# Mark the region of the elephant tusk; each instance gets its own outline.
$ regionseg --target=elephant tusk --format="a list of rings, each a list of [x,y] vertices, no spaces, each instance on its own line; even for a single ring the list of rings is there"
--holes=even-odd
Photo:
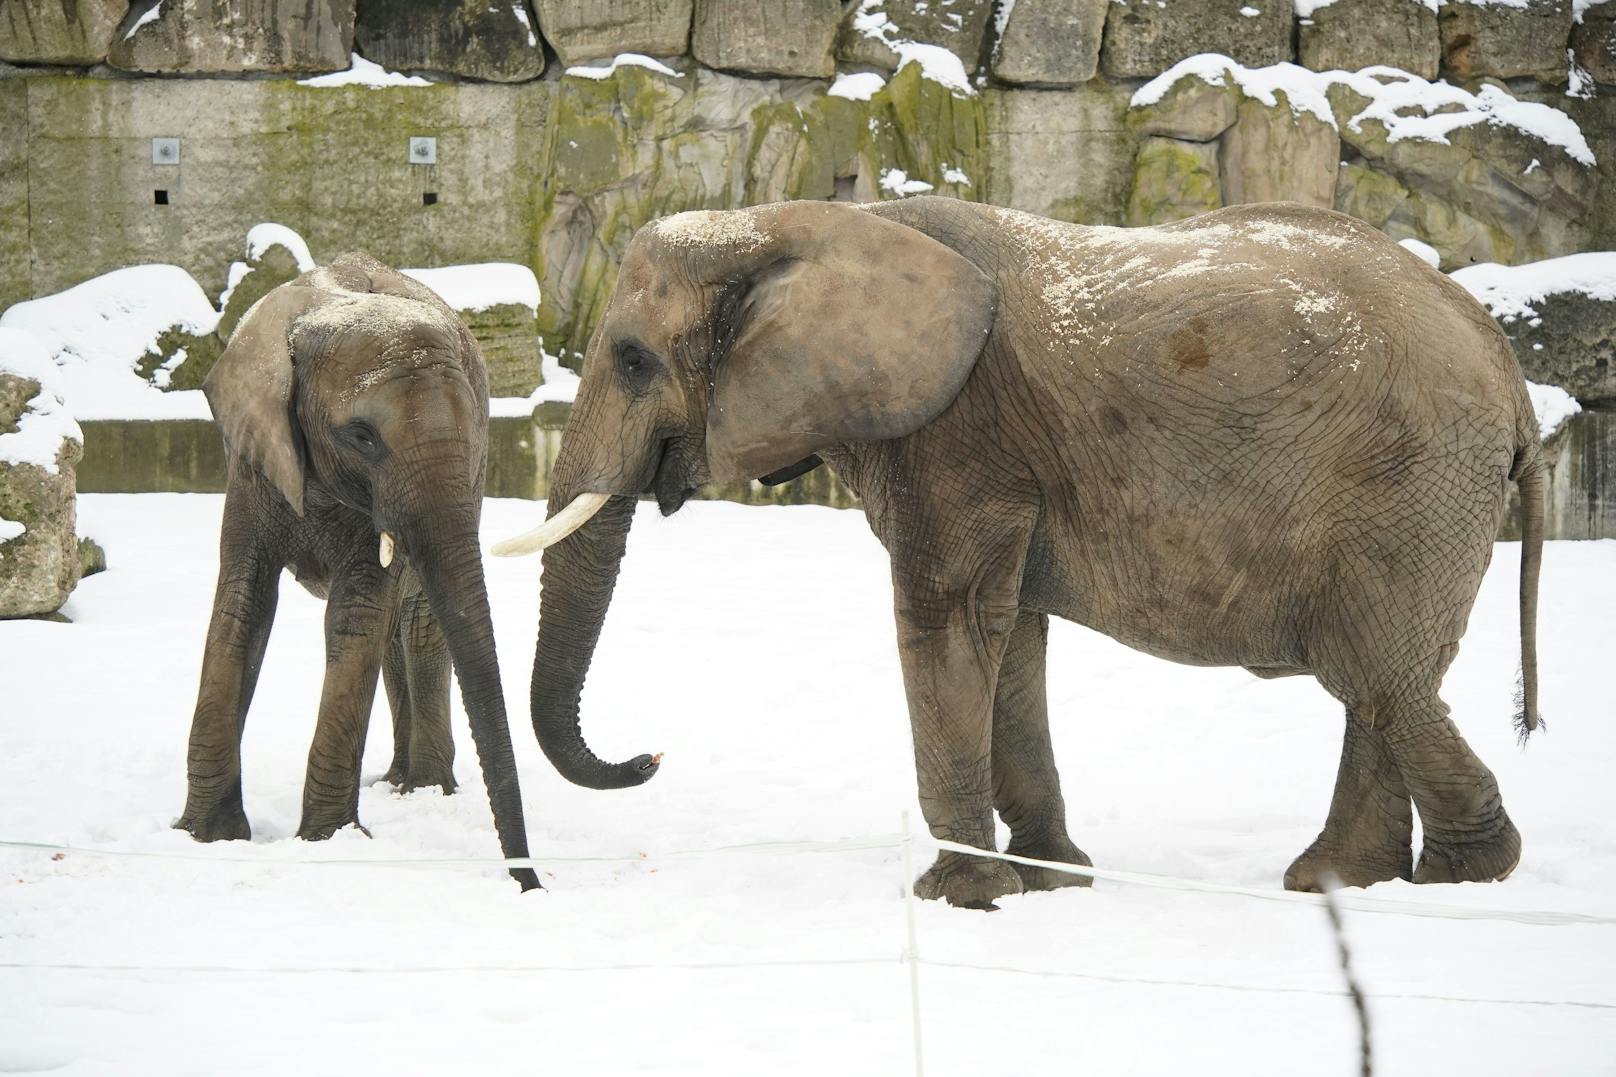
[[[384,531],[380,533],[378,556],[381,567],[386,568],[393,562],[395,548],[395,542],[390,533]]]
[[[491,552],[497,556],[520,556],[540,551],[562,540],[587,523],[606,503],[612,495],[597,493],[585,493],[577,496],[562,510],[535,529],[499,542],[493,546]]]

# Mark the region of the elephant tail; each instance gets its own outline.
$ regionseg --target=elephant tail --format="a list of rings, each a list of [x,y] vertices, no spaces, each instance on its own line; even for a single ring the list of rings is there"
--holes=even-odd
[[[1515,728],[1523,746],[1530,734],[1544,724],[1538,710],[1537,687],[1536,627],[1540,569],[1543,540],[1545,469],[1537,445],[1532,445],[1531,449],[1518,455],[1511,477],[1517,483],[1521,510],[1521,538],[1519,598],[1521,665],[1516,694]]]

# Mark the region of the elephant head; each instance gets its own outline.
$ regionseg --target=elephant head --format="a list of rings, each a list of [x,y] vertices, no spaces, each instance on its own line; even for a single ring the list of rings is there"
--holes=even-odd
[[[505,855],[527,855],[519,789],[508,729],[478,537],[487,443],[488,397],[485,368],[476,342],[456,315],[432,291],[362,254],[349,254],[270,293],[247,314],[203,388],[231,452],[232,468],[256,468],[298,517],[323,523],[340,522],[339,533],[368,532],[384,568],[398,553],[406,557],[444,634],[461,690]]]
[[[545,551],[540,623],[532,685],[532,715],[541,747],[563,776],[580,785],[603,789],[638,785],[654,775],[658,760],[646,755],[615,765],[596,758],[579,734],[579,697],[615,584],[636,497],[651,494],[669,515],[705,483],[752,480],[789,467],[832,445],[903,437],[925,425],[952,402],[972,370],[992,328],[998,295],[990,279],[959,254],[924,234],[851,206],[799,201],[734,211],[696,211],[665,218],[639,231],[625,256],[611,301],[584,357],[581,384],[552,476],[546,524],[494,548],[499,554]]]

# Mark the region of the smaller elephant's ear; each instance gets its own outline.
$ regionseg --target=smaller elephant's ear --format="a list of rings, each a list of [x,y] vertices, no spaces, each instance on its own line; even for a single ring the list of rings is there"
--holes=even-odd
[[[294,426],[292,397],[294,373],[289,337],[292,322],[316,302],[319,294],[313,288],[293,283],[276,288],[248,311],[203,384],[203,390],[235,465],[254,467],[272,482],[299,516],[304,512],[304,452]]]
[[[954,250],[923,233],[867,211],[832,204],[802,202],[750,210],[762,240],[737,282],[730,344],[716,364],[706,437],[710,473],[716,482],[749,480],[773,473],[836,443],[900,438],[919,429],[953,403],[983,350],[997,314],[997,288],[981,270]]]

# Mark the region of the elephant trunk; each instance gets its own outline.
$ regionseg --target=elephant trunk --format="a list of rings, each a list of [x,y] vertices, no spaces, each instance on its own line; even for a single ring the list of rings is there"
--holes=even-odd
[[[520,791],[506,713],[478,537],[476,501],[466,499],[471,508],[451,513],[428,511],[401,531],[434,616],[442,629],[459,683],[503,855],[508,858],[529,856]],[[541,886],[532,868],[521,868],[510,871],[524,891]]]
[[[573,783],[596,790],[638,786],[656,774],[659,758],[644,754],[617,764],[605,762],[591,751],[581,735],[579,709],[582,689],[616,583],[635,506],[634,497],[613,495],[584,526],[544,551],[541,608],[531,692],[533,723],[541,748],[560,774]],[[576,492],[560,484],[551,487],[547,513],[552,517],[570,505]]]

